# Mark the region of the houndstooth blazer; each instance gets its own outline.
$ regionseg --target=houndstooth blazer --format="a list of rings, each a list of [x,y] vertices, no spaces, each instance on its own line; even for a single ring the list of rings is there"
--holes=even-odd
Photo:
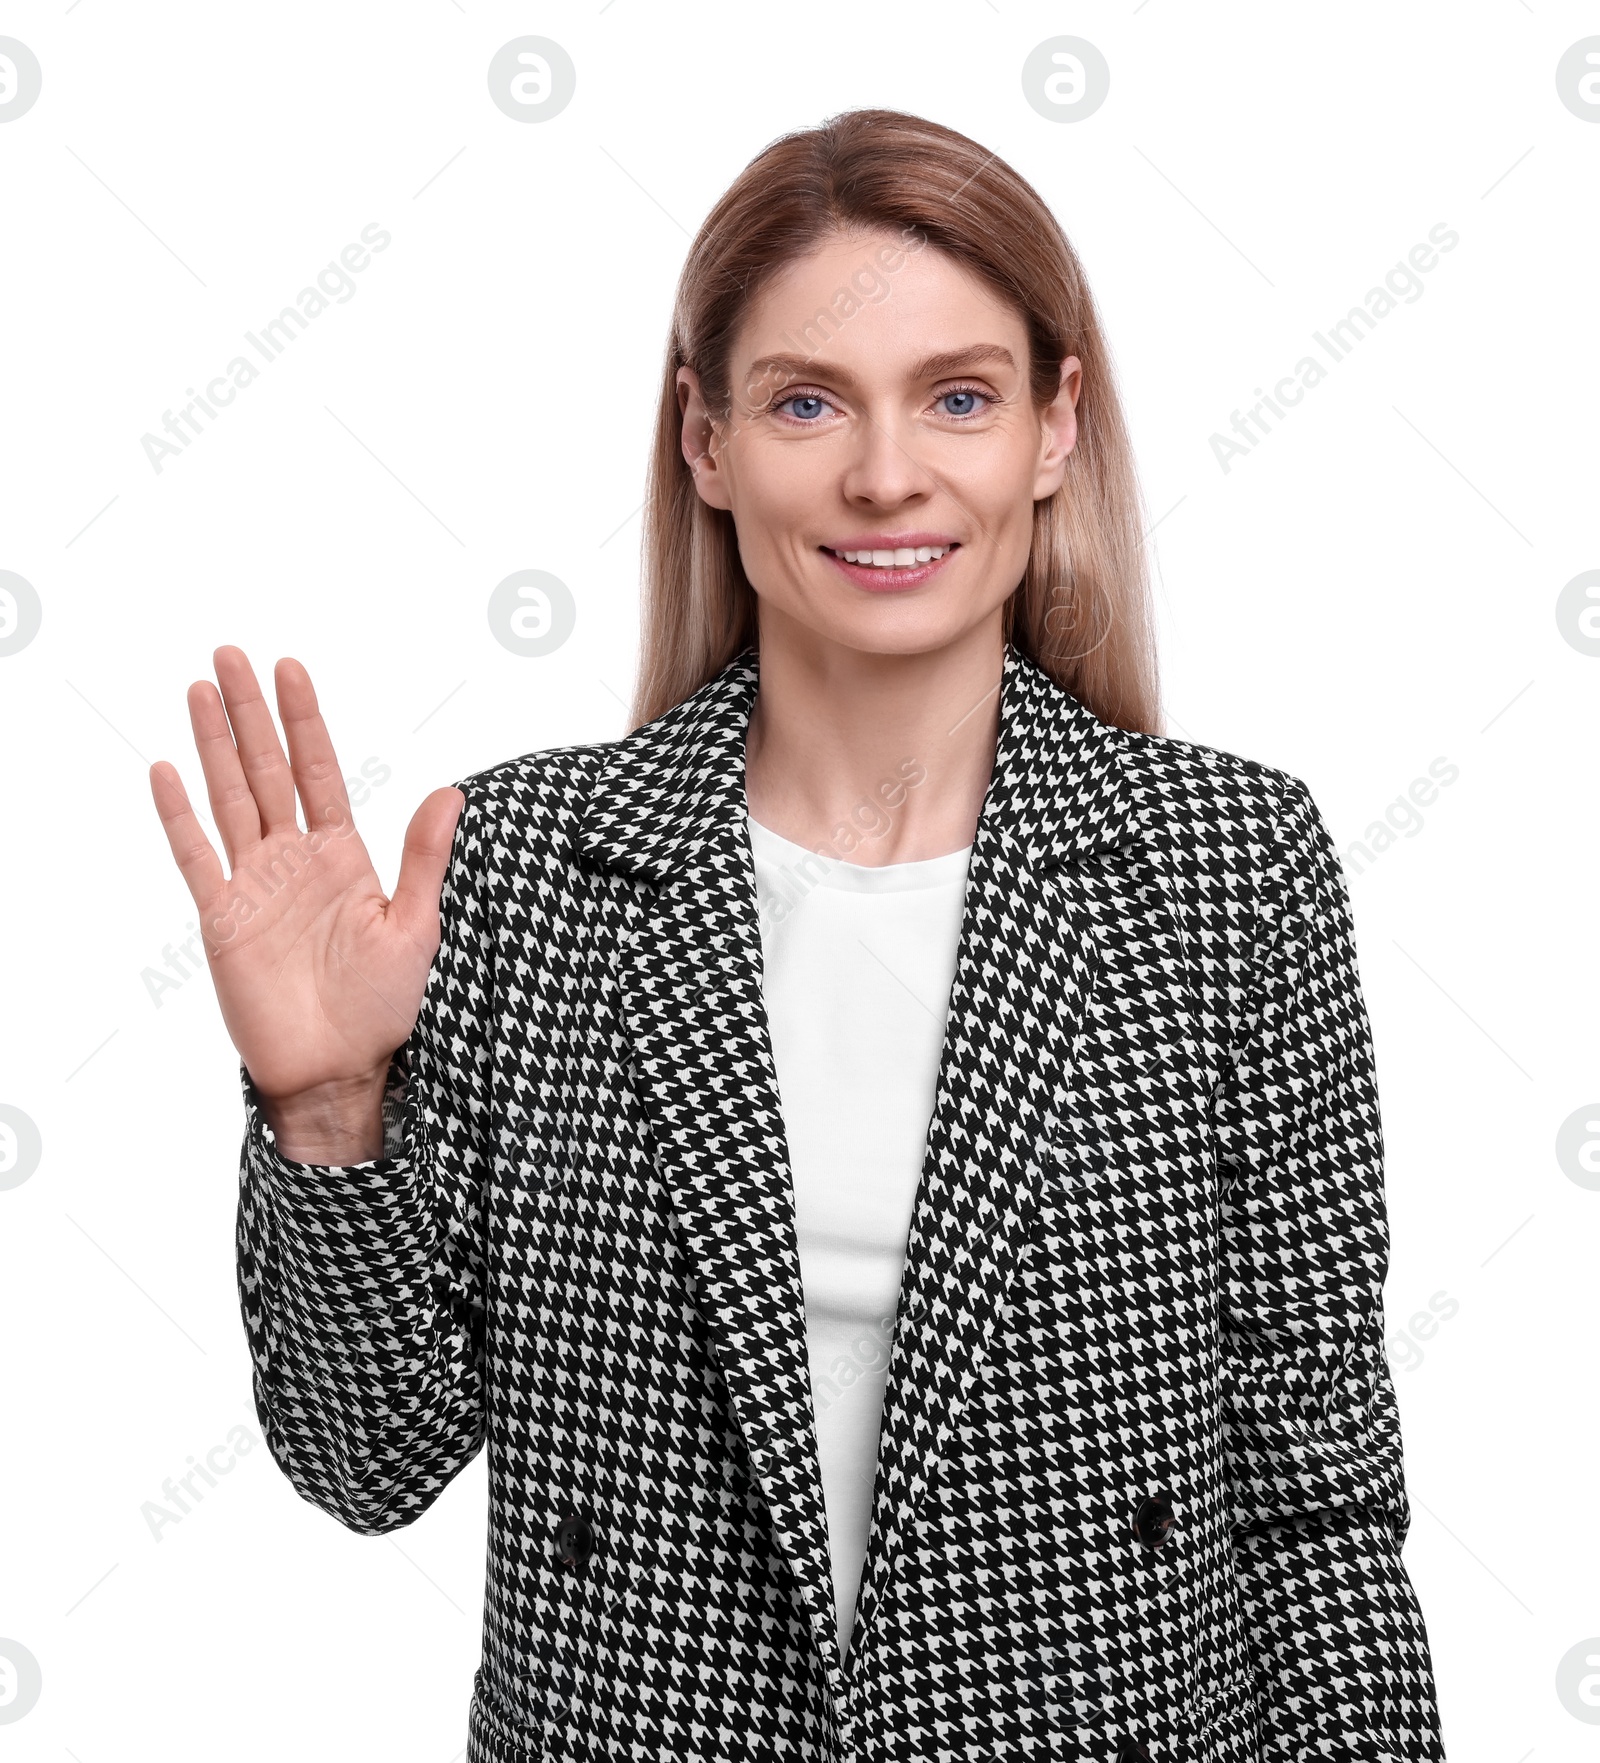
[[[871,1533],[851,1651],[839,1659],[786,1146],[766,1019],[742,758],[759,669],[749,649],[686,701],[623,739],[538,752],[469,777],[442,901],[443,936],[414,1033],[394,1058],[385,1156],[353,1167],[302,1166],[278,1154],[248,1075],[237,1236],[239,1291],[263,1436],[298,1493],[357,1533],[384,1534],[414,1520],[488,1441],[490,1554],[482,1659],[470,1697],[468,1763],[570,1759],[1081,1760],[1085,1763],[1411,1763],[1442,1758],[1428,1641],[1399,1552],[1410,1519],[1380,1305],[1388,1255],[1379,1110],[1343,870],[1308,787],[1290,774],[1204,746],[1110,727],[1008,647],[996,759],[972,852],[949,1015],[889,1364]]]

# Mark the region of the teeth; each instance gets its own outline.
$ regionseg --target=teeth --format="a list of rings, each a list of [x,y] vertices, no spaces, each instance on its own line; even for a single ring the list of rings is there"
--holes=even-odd
[[[912,548],[843,551],[840,555],[848,562],[880,568],[899,568],[910,567],[941,558],[951,546],[920,546]]]

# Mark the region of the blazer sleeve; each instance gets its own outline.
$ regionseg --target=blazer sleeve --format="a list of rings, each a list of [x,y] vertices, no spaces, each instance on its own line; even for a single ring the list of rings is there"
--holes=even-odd
[[[1290,776],[1260,898],[1260,942],[1243,1015],[1214,1103],[1223,1184],[1225,1428],[1237,1570],[1264,1718],[1264,1763],[1437,1763],[1443,1756],[1427,1631],[1400,1554],[1409,1524],[1395,1392],[1384,1348],[1382,1290],[1389,1263],[1382,1138],[1370,1027],[1358,974],[1348,890],[1336,848],[1306,785]]]
[[[485,1433],[483,1190],[487,1174],[492,992],[491,941],[482,894],[483,811],[468,779],[441,898],[441,939],[414,1030],[390,1061],[383,1156],[345,1167],[298,1163],[280,1155],[248,1071],[240,1064],[246,1111],[236,1226],[237,1289],[251,1358],[255,1409],[271,1454],[300,1495],[357,1533],[382,1535],[418,1518],[481,1447]]]

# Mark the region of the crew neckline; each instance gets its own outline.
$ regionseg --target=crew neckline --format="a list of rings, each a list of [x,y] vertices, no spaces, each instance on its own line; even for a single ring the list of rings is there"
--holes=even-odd
[[[923,859],[883,865],[862,865],[816,852],[784,837],[756,820],[747,810],[746,817],[754,857],[796,875],[808,884],[860,893],[881,893],[935,887],[964,879],[973,846]]]

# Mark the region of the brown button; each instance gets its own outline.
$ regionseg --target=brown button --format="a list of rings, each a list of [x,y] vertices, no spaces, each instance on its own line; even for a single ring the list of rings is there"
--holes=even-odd
[[[558,1558],[564,1566],[575,1567],[589,1561],[594,1551],[594,1534],[589,1521],[580,1515],[570,1514],[559,1518],[554,1533],[555,1548]]]
[[[1134,1516],[1133,1532],[1136,1539],[1145,1549],[1154,1550],[1166,1542],[1175,1528],[1175,1516],[1170,1499],[1165,1493],[1157,1493],[1148,1496],[1139,1503]]]

